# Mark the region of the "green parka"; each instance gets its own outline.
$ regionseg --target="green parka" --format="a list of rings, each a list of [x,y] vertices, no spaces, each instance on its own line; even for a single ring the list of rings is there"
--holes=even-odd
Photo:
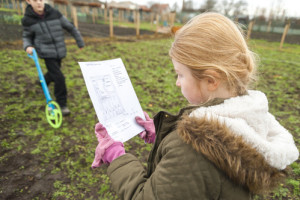
[[[268,165],[260,154],[250,146],[245,144],[239,137],[234,137],[228,128],[216,121],[204,119],[200,119],[188,117],[188,114],[196,107],[189,107],[182,110],[175,116],[165,112],[159,112],[154,118],[154,122],[157,136],[155,143],[148,159],[148,167],[146,170],[142,163],[134,156],[128,153],[114,160],[110,165],[108,169],[108,174],[111,180],[113,188],[119,195],[121,199],[130,200],[136,199],[163,200],[191,200],[195,199],[208,200],[219,199],[238,200],[251,199],[252,193],[262,193],[273,187],[283,175],[282,171],[280,171]],[[213,104],[223,102],[219,100]]]

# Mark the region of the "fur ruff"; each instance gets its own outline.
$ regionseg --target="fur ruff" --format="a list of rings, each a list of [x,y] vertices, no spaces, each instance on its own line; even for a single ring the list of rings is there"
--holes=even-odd
[[[259,91],[249,90],[247,95],[239,96],[227,99],[223,103],[216,105],[206,107],[202,106],[193,111],[189,116],[200,118],[205,117],[208,119],[213,118],[223,123],[237,136],[242,136],[245,142],[253,147],[264,157],[268,164],[280,170],[284,169],[299,158],[299,153],[292,136],[284,127],[280,125],[273,115],[268,112],[268,101],[264,93]]]
[[[280,183],[286,175],[285,170],[279,170],[269,165],[265,158],[252,147],[249,144],[245,143],[242,137],[235,134],[224,124],[213,118],[209,119],[205,117],[199,118],[185,115],[178,123],[178,133],[183,140],[188,144],[192,145],[193,149],[201,153],[232,180],[236,183],[249,189],[249,191],[255,194],[263,194],[270,191]]]

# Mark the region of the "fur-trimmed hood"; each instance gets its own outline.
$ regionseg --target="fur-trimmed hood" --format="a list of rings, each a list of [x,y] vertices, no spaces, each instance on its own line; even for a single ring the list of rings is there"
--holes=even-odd
[[[184,116],[182,120],[178,123],[178,132],[185,142],[192,145],[195,150],[202,153],[220,169],[226,173],[230,178],[238,184],[245,185],[252,193],[262,193],[273,188],[284,175],[282,169],[284,169],[293,162],[298,159],[299,153],[291,134],[283,127],[276,120],[268,111],[268,102],[266,97],[262,92],[256,91],[248,91],[248,95],[231,98],[224,101],[224,103],[217,105],[197,108],[189,115]]]

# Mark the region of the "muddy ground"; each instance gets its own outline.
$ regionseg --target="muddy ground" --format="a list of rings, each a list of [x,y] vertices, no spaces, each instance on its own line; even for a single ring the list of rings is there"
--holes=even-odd
[[[24,153],[21,157],[15,148],[10,152],[10,156],[0,167],[0,172],[1,178],[0,182],[1,186],[5,185],[6,191],[0,191],[0,199],[31,199],[35,197],[40,197],[44,199],[51,199],[51,194],[53,191],[53,184],[54,182],[60,174],[59,173],[53,174],[39,172],[39,165],[43,162],[29,153]],[[3,25],[2,23],[0,30],[0,49],[22,48],[22,44],[21,40],[22,36],[22,27],[19,25]],[[109,29],[108,25],[92,24],[79,24],[79,29],[83,37],[90,38],[109,38]],[[269,34],[257,32],[253,32],[251,35],[252,38],[263,39],[270,41],[280,42],[281,38],[281,34],[275,34],[269,33]],[[118,27],[114,27],[114,32],[115,36],[130,36],[134,37],[136,33],[135,29],[131,28]],[[26,136],[22,132],[18,132],[15,139],[22,138],[28,145],[29,150],[33,144],[34,146],[35,141]],[[300,44],[300,36],[294,36],[288,35],[285,41],[287,43]],[[22,196],[15,195],[21,191],[14,191],[18,188],[23,188],[26,190],[30,187],[30,193],[26,193]],[[141,30],[140,35],[153,35],[156,33],[149,31]],[[0,117],[0,129],[6,126],[9,126],[9,123],[1,120]],[[0,139],[1,140],[9,137],[7,132],[1,132]],[[28,169],[19,174],[17,170],[23,168]],[[0,149],[0,152],[3,156],[6,153],[4,149]],[[23,152],[31,152],[29,151],[25,150]],[[50,169],[45,171],[52,171]],[[70,37],[68,34],[66,37]],[[5,97],[9,99],[9,96]],[[96,191],[90,191],[96,193]]]
[[[79,26],[79,30],[81,33],[83,37],[97,37],[106,38],[110,36],[109,30],[109,26],[108,25],[100,24],[96,24],[80,23]],[[0,41],[5,42],[9,42],[19,40],[23,39],[22,38],[22,26],[20,25],[8,24],[2,24],[0,28]],[[115,36],[135,36],[137,31],[133,28],[119,27],[114,27],[113,31]],[[155,33],[154,32],[146,30],[140,30],[140,35],[152,35]],[[66,37],[72,37],[68,34],[66,34]]]
[[[96,37],[105,38],[109,38],[109,26],[104,24],[97,24],[79,23],[79,30],[83,37],[87,37],[98,38]],[[0,42],[8,42],[20,40],[22,39],[22,26],[18,25],[2,24],[0,30]],[[266,40],[272,42],[280,42],[281,40],[282,34],[275,33],[255,32],[251,32],[251,38],[257,39],[261,39]],[[136,36],[136,31],[134,28],[118,27],[114,27],[114,34],[116,37],[121,36]],[[296,44],[300,44],[300,35],[288,35],[285,39],[285,43]],[[140,30],[140,36],[147,35],[154,35],[156,32],[145,30]],[[66,34],[66,37],[72,37],[68,34]]]

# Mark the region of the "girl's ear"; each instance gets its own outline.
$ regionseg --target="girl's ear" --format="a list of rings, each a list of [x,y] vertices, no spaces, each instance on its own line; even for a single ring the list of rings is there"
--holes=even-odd
[[[203,73],[205,73],[207,77],[206,76],[207,84],[208,88],[206,88],[210,91],[214,91],[217,90],[220,83],[220,77],[219,73],[215,72],[217,71],[211,70],[207,70]]]

